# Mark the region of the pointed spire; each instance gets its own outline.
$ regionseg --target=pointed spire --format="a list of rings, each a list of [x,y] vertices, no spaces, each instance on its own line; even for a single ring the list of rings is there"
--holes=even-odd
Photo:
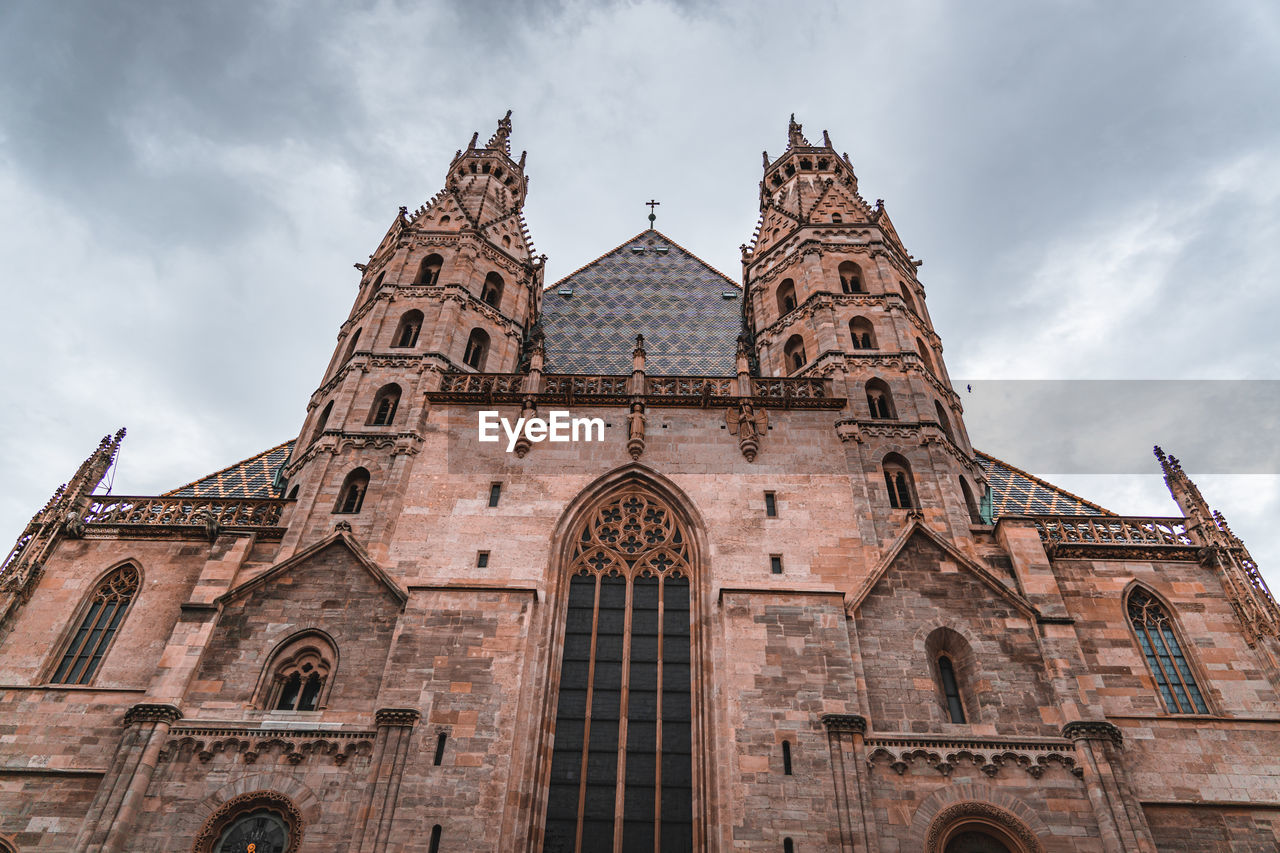
[[[1195,483],[1190,480],[1176,457],[1165,454],[1160,446],[1154,446],[1153,451],[1161,466],[1166,484],[1173,498],[1193,526],[1202,528],[1207,524],[1217,528],[1212,522],[1213,514]]]
[[[511,119],[512,111],[509,109],[503,118],[498,122],[497,129],[486,145],[486,148],[490,150],[501,151],[509,155],[511,152],[509,141],[512,128],[512,124]]]
[[[802,125],[796,122],[794,113],[791,113],[788,129],[788,148],[805,147],[809,147],[811,143],[802,135]]]

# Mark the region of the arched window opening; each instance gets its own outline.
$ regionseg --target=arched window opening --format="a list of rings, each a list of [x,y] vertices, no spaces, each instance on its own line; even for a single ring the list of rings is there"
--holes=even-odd
[[[398,348],[410,348],[416,346],[423,321],[424,314],[420,311],[415,309],[405,313],[401,318],[394,337],[394,346]]]
[[[788,374],[793,374],[801,370],[807,362],[803,339],[798,333],[789,338],[784,348],[784,357]]]
[[[599,849],[599,839],[614,838],[616,804],[621,804],[622,829],[629,850],[692,850],[692,800],[690,630],[691,539],[669,506],[649,490],[635,484],[598,506],[571,539],[574,544],[568,569],[570,577],[543,849],[578,853]]]
[[[876,344],[873,325],[867,318],[859,316],[852,319],[849,325],[854,350],[868,350],[876,348]]]
[[[392,424],[397,410],[401,395],[401,389],[399,385],[393,383],[384,386],[376,395],[369,414],[368,425],[381,426]]]
[[[956,832],[945,845],[944,853],[1012,853],[1012,849],[986,829],[966,829]]]
[[[952,431],[950,422],[941,403],[941,402],[934,400],[935,413],[940,427],[946,436],[954,442],[955,437]]]
[[[192,850],[198,853],[297,853],[301,848],[303,821],[300,811],[286,796],[274,791],[253,791],[235,797],[218,809],[205,823],[197,837]]]
[[[287,500],[297,500],[301,486],[295,485],[290,491],[287,496]]]
[[[444,755],[447,743],[447,733],[441,731],[438,735],[433,760],[433,766],[438,766],[442,765]]]
[[[362,467],[358,467],[348,474],[339,495],[338,503],[334,513],[355,514],[360,512],[370,479],[369,471]]]
[[[780,283],[777,292],[777,302],[780,317],[794,310],[798,306],[798,302],[796,289],[793,279],[787,278]]]
[[[415,279],[415,284],[424,285],[437,285],[443,264],[443,258],[438,254],[431,254],[426,257],[420,265],[418,273]]]
[[[439,853],[442,831],[442,826],[438,824],[432,826],[430,836],[428,853]]]
[[[333,645],[319,633],[309,633],[288,641],[272,656],[265,707],[270,710],[295,711],[315,711],[322,707],[327,695],[336,656]]]
[[[1189,714],[1208,714],[1209,710],[1177,638],[1169,612],[1157,598],[1146,590],[1138,587],[1129,595],[1127,606],[1128,618],[1166,708],[1170,713]]]
[[[333,408],[333,402],[331,399],[322,410],[316,422],[315,430],[313,430],[311,441],[313,442],[319,439],[325,430]]]
[[[350,360],[355,353],[356,349],[361,333],[361,329],[356,329],[352,334],[343,361]]]
[[[976,499],[972,490],[964,477],[960,477],[959,481],[962,493],[971,523],[976,524],[984,524],[985,522],[982,517],[980,507]]]
[[[489,335],[483,329],[475,328],[470,334],[465,348],[463,360],[466,365],[478,372],[482,371],[485,363],[490,343]]]
[[[832,223],[839,224],[843,222],[842,214],[837,213],[833,213],[831,217]]]
[[[504,286],[504,279],[496,272],[490,272],[487,276],[482,287],[481,300],[487,304],[495,308],[499,308],[501,302]]]
[[[783,769],[784,775],[792,776],[792,756],[791,743],[787,740],[782,740],[782,749]]]
[[[117,632],[139,588],[140,574],[135,566],[128,563],[111,572],[97,586],[89,599],[88,608],[71,638],[50,681],[59,684],[87,684],[91,681]]]
[[[783,843],[783,853],[794,853],[794,843],[791,837],[785,837]]]
[[[906,283],[900,283],[900,291],[903,299],[909,309],[914,313],[918,313],[916,306],[916,304]]]
[[[951,723],[966,723],[965,716],[952,661],[949,657],[943,655],[938,658],[938,666],[942,688],[947,705],[949,715]]]
[[[916,342],[918,351],[924,365],[930,374],[937,375],[930,349],[921,338],[917,337]]]
[[[843,261],[838,268],[838,272],[841,283],[842,292],[849,294],[866,292],[863,287],[861,270],[856,264],[850,261]]]
[[[896,419],[896,414],[889,386],[882,379],[874,378],[866,383],[865,390],[870,416],[876,419]]]
[[[380,272],[374,282],[371,292],[376,293],[383,285],[386,273],[385,269],[384,271]]]
[[[911,509],[916,507],[912,478],[907,460],[899,454],[891,453],[884,458],[883,471],[891,507],[898,509]]]

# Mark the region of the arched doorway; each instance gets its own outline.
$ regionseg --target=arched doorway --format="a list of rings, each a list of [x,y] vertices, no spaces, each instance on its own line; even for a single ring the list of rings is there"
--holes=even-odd
[[[693,849],[693,799],[690,604],[694,544],[679,514],[658,492],[637,479],[621,483],[576,520],[566,554],[567,593],[543,849],[548,853],[577,853],[601,850],[687,851]]]
[[[1012,813],[990,803],[980,802],[961,802],[943,809],[930,823],[925,846],[926,853],[1044,853],[1044,847],[1034,832],[1021,820]]]

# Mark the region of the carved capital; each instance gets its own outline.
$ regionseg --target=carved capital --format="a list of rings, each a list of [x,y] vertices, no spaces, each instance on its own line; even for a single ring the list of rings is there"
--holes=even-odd
[[[376,710],[375,721],[378,726],[396,726],[411,727],[417,722],[421,715],[418,710],[409,708],[384,708]]]
[[[824,714],[820,719],[829,732],[843,732],[859,734],[865,734],[867,727],[867,718],[854,714]]]
[[[129,708],[124,717],[125,726],[140,722],[162,722],[171,724],[181,719],[183,715],[177,707],[171,704],[163,703],[139,703]]]
[[[1112,742],[1117,748],[1123,744],[1123,736],[1121,730],[1112,723],[1104,721],[1080,721],[1068,722],[1062,729],[1062,737],[1073,741],[1086,740],[1103,740]]]

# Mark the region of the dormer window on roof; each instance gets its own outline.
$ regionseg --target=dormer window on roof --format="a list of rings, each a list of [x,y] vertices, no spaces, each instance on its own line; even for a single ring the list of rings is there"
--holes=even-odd
[[[641,254],[645,252],[645,247],[641,245],[642,246],[632,246],[631,251],[636,254]]]

